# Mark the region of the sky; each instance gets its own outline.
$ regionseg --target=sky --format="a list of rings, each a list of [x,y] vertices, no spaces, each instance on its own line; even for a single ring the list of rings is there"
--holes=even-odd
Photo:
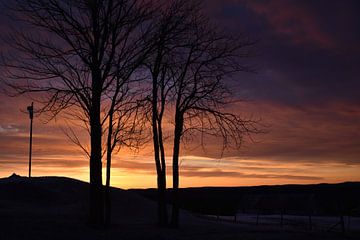
[[[219,27],[231,33],[243,33],[258,41],[256,48],[257,54],[249,61],[256,68],[256,73],[242,73],[232,77],[229,83],[235,95],[244,101],[231,107],[232,111],[243,116],[261,119],[268,133],[255,135],[252,140],[247,139],[240,150],[233,150],[221,154],[217,141],[209,140],[203,149],[194,142],[185,143],[182,147],[180,170],[180,187],[211,186],[233,186],[287,184],[331,183],[349,181],[360,181],[360,44],[360,2],[345,0],[287,1],[283,0],[269,1],[207,0],[206,11],[213,22]],[[66,125],[62,118],[46,123],[46,116],[36,116],[34,120],[33,176],[66,176],[88,181],[88,159],[81,151],[69,141],[64,133]],[[0,177],[6,177],[14,173],[27,176],[28,166],[28,152],[29,118],[24,111],[31,102],[29,98],[23,97],[13,98],[0,93]],[[112,172],[112,185],[123,188],[147,188],[156,186],[156,175],[151,145],[142,147],[137,153],[122,148],[115,157]],[[0,28],[3,35],[10,30],[9,25],[10,19],[1,10]],[[167,149],[169,171],[171,166],[171,145]],[[0,47],[0,51],[7,51],[6,46],[3,42]],[[171,178],[169,174],[168,182],[171,187]],[[84,135],[80,127],[78,133]]]

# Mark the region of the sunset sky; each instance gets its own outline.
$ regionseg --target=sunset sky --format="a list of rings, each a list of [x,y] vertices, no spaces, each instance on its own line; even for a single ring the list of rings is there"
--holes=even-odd
[[[256,68],[256,73],[245,73],[239,74],[228,81],[236,96],[245,100],[240,104],[231,106],[231,110],[243,116],[261,119],[263,124],[267,129],[267,133],[253,136],[253,141],[248,140],[239,151],[228,151],[222,155],[217,141],[210,139],[204,148],[198,147],[196,141],[183,146],[180,170],[180,187],[203,186],[233,186],[299,183],[304,184],[325,182],[329,183],[360,180],[360,1],[330,1],[326,0],[290,1],[276,0],[270,1],[208,0],[206,5],[208,14],[213,22],[231,33],[243,33],[259,41],[257,45],[257,56],[249,60]],[[88,180],[88,160],[82,152],[68,140],[62,130],[67,126],[62,118],[45,124],[46,116],[36,116],[34,120],[33,176],[64,176]],[[28,166],[28,151],[29,119],[24,110],[32,101],[27,97],[12,98],[0,93],[0,177],[6,177],[14,173],[27,176]],[[114,158],[112,173],[112,185],[123,188],[139,188],[156,187],[155,167],[151,145],[144,147],[135,153],[125,149],[120,151]],[[0,25],[1,33],[4,37],[11,29],[11,20],[3,8],[0,12]],[[169,171],[171,166],[171,146],[167,145]],[[6,51],[6,44],[1,42],[0,51]],[[78,134],[83,135],[81,128],[77,128]],[[170,175],[168,181],[171,186]]]

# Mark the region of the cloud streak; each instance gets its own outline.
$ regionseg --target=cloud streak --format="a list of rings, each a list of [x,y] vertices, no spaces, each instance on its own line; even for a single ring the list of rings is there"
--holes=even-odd
[[[186,170],[181,172],[182,176],[189,177],[198,177],[207,178],[211,177],[214,178],[223,177],[230,178],[239,178],[243,179],[244,178],[265,179],[278,179],[289,180],[287,179],[293,180],[314,181],[314,180],[318,181],[324,179],[322,177],[308,176],[295,175],[281,174],[248,174],[239,172],[231,171],[216,170],[208,171],[186,171]]]

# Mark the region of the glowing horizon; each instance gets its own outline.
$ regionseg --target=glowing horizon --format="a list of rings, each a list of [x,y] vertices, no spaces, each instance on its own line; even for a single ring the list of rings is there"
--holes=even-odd
[[[180,186],[184,188],[189,187],[212,187],[275,185],[299,184],[336,183],[360,181],[358,174],[360,166],[351,166],[351,170],[347,164],[331,163],[333,164],[316,164],[306,163],[291,165],[292,164],[274,163],[272,164],[268,161],[245,160],[241,161],[238,167],[247,170],[242,172],[235,171],[233,165],[228,166],[228,160],[235,161],[239,159],[207,159],[214,162],[214,168],[208,162],[209,167],[192,167],[191,165],[200,166],[196,162],[204,157],[186,156],[181,159],[188,163],[180,167],[181,178],[180,179]],[[156,174],[155,169],[141,169],[141,166],[135,170],[129,170],[129,166],[122,168],[120,159],[118,166],[112,169],[112,174],[111,185],[117,187],[125,189],[136,188],[156,188]],[[36,163],[40,159],[35,159],[33,163],[32,177],[55,176],[69,177],[87,182],[89,181],[89,168],[86,166],[70,167],[53,166],[42,166]],[[0,177],[8,177],[13,173],[23,176],[27,176],[28,170],[27,161],[22,164],[18,164],[14,172],[10,166],[2,169]],[[168,189],[172,186],[171,171],[168,171],[167,180]],[[103,168],[103,182],[105,182],[105,168]],[[150,160],[141,163],[144,164],[151,164]],[[171,170],[169,165],[168,170]]]

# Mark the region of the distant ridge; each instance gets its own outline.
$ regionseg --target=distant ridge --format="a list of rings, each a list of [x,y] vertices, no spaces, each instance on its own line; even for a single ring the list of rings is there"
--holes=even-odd
[[[20,208],[31,206],[37,208],[61,206],[66,206],[70,205],[75,206],[80,209],[86,214],[89,197],[89,183],[79,180],[67,177],[51,176],[31,177],[31,178],[20,176],[15,173],[8,177],[0,178],[0,206],[17,206]],[[144,212],[151,212],[147,215],[153,216],[156,212],[155,204],[141,196],[132,192],[116,188],[112,188],[112,193],[115,203],[114,208],[119,205],[122,207],[122,217],[127,215],[124,213],[132,214],[135,216],[142,217]]]
[[[198,187],[184,188],[180,190],[182,207],[185,209],[198,213],[209,214],[233,215],[238,212],[257,213],[257,212],[270,213],[288,212],[288,214],[303,215],[313,214],[318,215],[335,215],[344,214],[356,216],[360,216],[360,182],[345,182],[332,184],[327,183],[315,184],[297,184],[275,185],[252,186],[238,187]],[[150,199],[156,199],[156,189],[131,189],[136,192]],[[171,200],[171,188],[168,193],[168,199]]]

